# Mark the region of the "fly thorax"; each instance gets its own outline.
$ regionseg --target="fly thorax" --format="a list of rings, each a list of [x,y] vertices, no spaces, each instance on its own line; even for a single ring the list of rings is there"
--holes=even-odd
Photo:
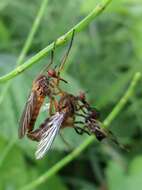
[[[49,94],[50,94],[49,82],[48,78],[44,75],[40,76],[37,80],[37,90],[39,95],[41,96],[45,96]]]

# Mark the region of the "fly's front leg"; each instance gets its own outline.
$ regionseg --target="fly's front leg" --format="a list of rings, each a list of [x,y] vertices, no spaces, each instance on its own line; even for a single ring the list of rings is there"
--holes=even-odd
[[[86,126],[83,128],[76,126],[74,126],[75,131],[80,135],[84,134],[85,133],[89,135],[91,135],[88,130],[84,129],[86,128]]]
[[[54,103],[55,100],[54,97],[51,97],[50,100],[49,111],[49,115],[50,117],[53,113],[53,109]]]
[[[57,79],[57,86],[59,86],[59,82],[62,81],[67,84],[69,82],[64,79],[60,77],[60,72]]]
[[[75,121],[74,124],[83,124],[84,126],[84,122],[82,121]]]
[[[55,89],[59,91],[55,92],[54,93],[55,97],[56,95],[61,96],[63,95],[63,92],[59,86],[55,87],[58,89]]]
[[[75,115],[81,117],[86,118],[86,115],[75,112]]]
[[[84,114],[86,115],[88,113],[84,110],[86,109],[86,104],[84,104],[80,105],[78,101],[77,103],[77,107],[78,105],[77,111],[80,111],[80,109],[83,113]]]
[[[70,43],[68,48],[66,52],[61,61],[58,71],[59,74],[60,72],[61,71],[62,71],[64,67],[64,65],[67,59],[72,46],[75,32],[75,29],[73,29]]]

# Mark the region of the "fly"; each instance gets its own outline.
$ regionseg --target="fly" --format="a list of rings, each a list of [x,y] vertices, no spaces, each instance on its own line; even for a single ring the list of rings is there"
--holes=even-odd
[[[34,81],[32,85],[32,89],[29,96],[27,101],[23,112],[20,121],[19,134],[19,138],[23,138],[26,133],[28,137],[30,137],[30,133],[33,131],[36,120],[39,114],[40,109],[46,97],[49,97],[50,100],[49,115],[52,115],[52,107],[55,106],[55,100],[54,96],[59,94],[61,91],[61,89],[59,87],[59,81],[62,81],[66,83],[68,82],[66,81],[60,77],[60,73],[63,68],[69,54],[72,44],[74,36],[74,29],[73,31],[71,41],[69,45],[69,47],[60,64],[58,69],[48,69],[53,63],[54,54],[55,48],[56,43],[54,43],[54,47],[51,53],[51,59],[50,63],[44,70],[44,72],[46,68],[47,74],[40,74]]]

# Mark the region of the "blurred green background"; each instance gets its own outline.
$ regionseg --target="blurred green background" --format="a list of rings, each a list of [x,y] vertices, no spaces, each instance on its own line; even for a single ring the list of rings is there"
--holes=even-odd
[[[76,35],[74,42],[65,70],[64,75],[70,82],[67,87],[71,93],[77,94],[80,90],[84,90],[88,92],[87,94],[89,101],[101,111],[101,120],[103,121],[126,90],[133,75],[137,70],[142,71],[142,4],[141,0],[114,0],[109,7],[86,28],[80,33]],[[46,190],[76,190],[133,190],[142,188],[142,90],[140,82],[135,93],[121,112],[115,121],[111,124],[110,128],[118,138],[121,143],[129,144],[130,148],[130,152],[123,151],[109,143],[98,143],[97,141],[92,145],[75,160],[65,167],[57,174],[36,189]],[[38,63],[17,77],[11,82],[6,94],[4,94],[6,83],[0,85],[0,190],[16,190],[31,182],[46,171],[66,155],[69,151],[65,144],[61,141],[60,137],[57,138],[50,153],[41,160],[36,162],[34,155],[36,148],[36,143],[27,139],[19,140],[17,136],[18,122],[31,87],[32,82],[35,77],[49,60],[49,56]],[[16,62],[40,5],[41,1],[35,0],[12,0],[0,0],[0,74],[1,76],[9,72],[16,66]],[[63,0],[57,1],[53,0],[49,2],[27,57],[33,55],[70,29],[90,12],[95,5],[101,1],[97,0],[75,0],[69,1]],[[87,135],[80,136],[71,129],[64,129],[63,134],[74,149],[87,138]],[[56,49],[55,63],[58,63],[67,48],[67,44]],[[41,113],[37,125],[46,118],[46,113]]]

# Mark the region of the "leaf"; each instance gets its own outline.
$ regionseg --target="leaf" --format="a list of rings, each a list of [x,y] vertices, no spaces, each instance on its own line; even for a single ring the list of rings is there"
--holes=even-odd
[[[125,173],[123,168],[121,167],[123,166],[118,165],[118,163],[113,162],[109,162],[109,163],[106,173],[108,186],[109,190],[115,190],[113,189],[117,190],[121,189],[126,188],[125,185]]]
[[[142,156],[138,156],[131,161],[129,166],[128,173],[125,172],[125,169],[127,168],[124,168],[113,161],[111,162],[110,163],[106,173],[108,182],[108,187],[110,190],[113,189],[127,189],[131,190],[140,189],[138,188],[142,186],[142,180],[141,182],[142,176],[142,171],[141,173],[142,167]]]
[[[140,156],[142,155],[138,156],[132,160],[132,161],[129,167],[129,171],[131,175],[136,175],[140,173],[142,175],[141,173],[142,169],[142,156]]]

